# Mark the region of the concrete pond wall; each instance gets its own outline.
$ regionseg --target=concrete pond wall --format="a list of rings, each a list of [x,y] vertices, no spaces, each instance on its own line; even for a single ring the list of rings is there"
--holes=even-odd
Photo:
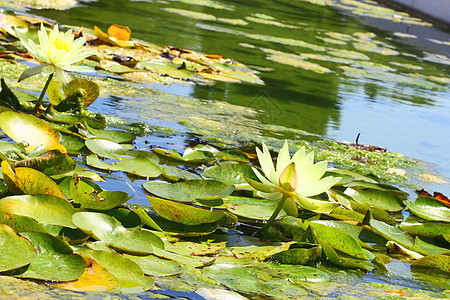
[[[378,0],[388,5],[395,6],[403,8],[410,13],[432,18],[439,21],[448,26],[450,26],[450,0]]]

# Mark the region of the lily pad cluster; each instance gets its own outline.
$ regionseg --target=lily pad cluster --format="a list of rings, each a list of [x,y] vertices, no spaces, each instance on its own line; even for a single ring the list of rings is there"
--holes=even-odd
[[[2,106],[0,116],[0,128],[13,142],[2,140],[0,144],[2,179],[0,183],[0,223],[2,248],[0,266],[3,274],[52,282],[55,287],[79,291],[104,291],[139,292],[152,289],[155,281],[192,275],[199,272],[209,281],[243,293],[276,297],[296,297],[307,294],[303,282],[322,282],[330,280],[330,273],[314,267],[319,262],[329,266],[382,272],[388,269],[387,264],[394,258],[408,262],[418,275],[430,271],[448,279],[450,210],[447,203],[426,195],[411,201],[406,193],[391,185],[382,184],[371,178],[347,170],[328,169],[325,162],[314,163],[314,155],[301,148],[291,159],[287,145],[281,150],[275,168],[268,147],[258,152],[261,170],[254,157],[237,149],[220,149],[206,144],[189,148],[182,154],[170,149],[137,150],[131,143],[135,138],[134,134],[123,130],[104,128],[104,124],[86,111],[81,114],[54,112],[38,116]],[[125,192],[103,190],[94,180],[105,180],[96,173],[83,168],[69,154],[83,155],[82,163],[102,172],[122,172],[146,180],[142,187],[149,193],[148,200],[152,210],[125,206],[130,198]],[[244,242],[232,241],[225,232],[240,230]],[[440,283],[444,289],[449,287],[446,280]],[[291,196],[282,204],[283,195]],[[410,215],[406,220],[401,213]]]
[[[85,53],[91,54],[85,63],[94,67],[99,70],[103,70],[136,82],[152,83],[156,82],[169,84],[179,82],[183,83],[212,84],[216,81],[235,83],[240,82],[248,82],[256,84],[263,84],[262,80],[257,76],[256,72],[243,64],[216,54],[206,54],[170,46],[161,46],[143,41],[131,39],[131,30],[127,27],[114,24],[105,32],[96,26],[92,29],[86,28],[75,28],[77,37],[85,38],[89,47],[85,47]],[[12,38],[16,38],[37,43],[39,24],[51,25],[47,22],[40,19],[23,16],[8,15],[1,31],[9,37],[8,43],[12,43]],[[9,47],[3,56],[30,59],[30,55],[24,51],[20,44]]]

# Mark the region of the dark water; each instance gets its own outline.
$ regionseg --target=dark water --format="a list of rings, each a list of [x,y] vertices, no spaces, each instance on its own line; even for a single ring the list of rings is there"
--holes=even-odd
[[[338,4],[345,1],[272,1],[268,0],[248,1],[197,1],[211,6],[189,4],[194,1],[156,1],[101,0],[97,1],[81,1],[78,6],[65,11],[37,10],[30,12],[56,20],[60,23],[91,27],[95,24],[104,30],[113,23],[129,26],[133,37],[163,45],[170,45],[233,58],[248,65],[263,68],[260,74],[266,85],[219,83],[213,86],[192,86],[160,87],[163,91],[204,99],[214,99],[261,110],[258,118],[264,123],[304,130],[328,139],[352,141],[361,132],[360,143],[378,145],[414,158],[436,164],[436,168],[448,181],[429,187],[450,194],[449,180],[450,176],[449,154],[450,140],[450,42],[449,33],[428,25],[419,24],[398,12],[383,11],[377,18],[369,17],[377,10],[360,6]],[[332,3],[337,5],[321,6],[309,2]],[[209,15],[187,15],[186,10]],[[304,60],[299,67],[300,57]],[[237,19],[232,21],[222,19]]]

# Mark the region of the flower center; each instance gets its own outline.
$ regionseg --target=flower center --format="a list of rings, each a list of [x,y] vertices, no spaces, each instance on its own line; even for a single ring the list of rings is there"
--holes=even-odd
[[[65,50],[67,54],[67,51],[68,53],[71,47],[71,43],[69,43],[64,39],[64,35],[63,34],[59,34],[55,39],[53,42],[57,50]]]

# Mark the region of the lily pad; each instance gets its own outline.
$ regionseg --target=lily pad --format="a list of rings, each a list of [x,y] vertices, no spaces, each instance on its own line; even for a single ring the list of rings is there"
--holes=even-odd
[[[22,232],[28,232],[28,231],[48,233],[46,229],[42,226],[35,220],[29,217],[17,215],[9,213],[0,212],[0,223],[10,226],[13,230],[19,233]]]
[[[246,218],[257,220],[267,220],[271,217],[278,205],[278,201],[271,201],[264,199],[259,199],[246,197],[232,196],[227,196],[224,200],[227,210],[236,215]],[[277,219],[280,219],[286,215],[286,214],[283,210],[278,214]]]
[[[231,194],[234,190],[234,186],[226,184],[220,181],[212,180],[190,180],[188,181],[174,183],[170,183],[162,181],[153,181],[144,183],[143,186],[148,192],[160,197],[177,201],[191,203],[198,199],[203,200],[212,200],[222,198]]]
[[[15,167],[15,172],[18,183],[19,183],[24,194],[45,194],[54,196],[65,200],[65,196],[58,185],[51,178],[44,174],[34,169],[25,167]]]
[[[109,170],[114,171],[123,171],[135,175],[143,177],[158,177],[161,173],[160,167],[147,158],[143,156],[138,156],[132,159],[124,159],[117,162],[113,164],[106,163],[99,160],[97,155],[93,154],[86,157],[86,163],[90,166],[96,168]]]
[[[0,113],[0,129],[12,139],[18,143],[23,143],[27,151],[31,152],[41,145],[46,149],[50,150],[57,149],[64,153],[67,152],[64,146],[59,143],[59,137],[46,122],[32,115],[18,112],[8,111]]]
[[[74,280],[80,277],[84,271],[85,263],[81,256],[74,254],[70,245],[51,235],[39,232],[24,232],[20,234],[28,239],[29,239],[36,248],[38,254],[36,258],[22,273],[20,268],[15,276],[23,278],[31,278],[43,280],[66,281]]]
[[[154,283],[150,277],[146,277],[139,265],[123,256],[119,254],[101,251],[89,250],[79,250],[77,253],[90,257],[116,277],[118,282],[118,288],[121,292],[128,293],[134,293],[143,292],[153,287]]]
[[[401,211],[405,206],[401,198],[388,191],[379,190],[375,189],[364,189],[356,190],[348,188],[345,193],[351,197],[357,202],[367,204],[370,206],[391,212]]]
[[[155,276],[170,276],[178,274],[182,272],[180,264],[175,261],[171,260],[165,259],[160,258],[154,255],[140,256],[129,255],[125,254],[124,256],[138,264],[146,275]]]
[[[450,223],[445,223],[437,221],[428,221],[420,222],[412,220],[407,220],[401,223],[400,226],[401,228],[411,235],[415,236],[418,235],[425,237],[434,238],[446,234],[450,231]]]
[[[73,159],[69,157],[66,153],[62,153],[61,151],[57,150],[52,150],[39,155],[39,156],[11,163],[12,168],[21,167],[27,167],[35,169],[49,176],[66,173],[74,169],[76,165]]]
[[[12,228],[5,224],[0,224],[0,243],[3,247],[0,247],[0,272],[2,272],[18,268],[29,264],[35,260],[37,256],[36,250],[34,246],[25,238],[18,235]]]
[[[206,179],[212,179],[220,181],[225,183],[229,185],[235,185],[239,189],[251,189],[246,182],[242,177],[243,176],[250,179],[257,180],[257,178],[252,169],[251,165],[241,164],[224,164],[210,167],[204,170],[202,176]]]
[[[168,200],[152,197],[147,197],[154,210],[162,217],[168,220],[179,223],[187,225],[199,225],[205,223],[211,223],[216,222],[222,219],[227,217],[227,215],[223,213],[219,212],[201,209],[193,206],[183,204]]]
[[[101,130],[90,127],[86,122],[85,125],[89,132],[97,137],[98,137],[110,140],[120,144],[121,143],[129,143],[135,140],[136,136],[130,132],[117,130]]]
[[[90,138],[85,141],[86,145],[89,149],[91,151],[99,156],[109,158],[115,159],[119,159],[126,155],[129,148],[128,148],[121,144],[119,144],[110,140],[102,138]]]
[[[114,218],[105,214],[90,212],[82,212],[74,214],[73,219],[74,224],[88,234],[92,234],[97,240],[104,241],[109,245],[113,247],[130,253],[145,254],[152,254],[154,248],[162,248],[163,246],[161,239],[149,231],[145,230],[128,230],[125,228]]]
[[[108,210],[116,207],[128,201],[130,198],[127,193],[120,191],[106,191],[95,189],[92,185],[88,184],[75,175],[70,182],[70,196],[73,198],[74,202],[79,204],[83,208],[103,210]]]
[[[414,268],[426,268],[426,269],[430,268],[445,272],[445,273],[449,274],[450,272],[450,256],[448,255],[437,254],[435,255],[426,256],[411,263],[411,267]]]
[[[72,222],[72,215],[79,210],[76,209],[67,201],[57,197],[49,195],[21,195],[19,196],[11,196],[0,199],[0,211],[2,212],[15,214],[30,217],[36,220],[40,223],[46,224],[63,226],[71,228],[77,228]]]
[[[421,197],[412,202],[408,202],[408,208],[416,215],[427,220],[431,220],[440,221],[450,222],[450,208],[437,200],[433,198],[427,197]]]

